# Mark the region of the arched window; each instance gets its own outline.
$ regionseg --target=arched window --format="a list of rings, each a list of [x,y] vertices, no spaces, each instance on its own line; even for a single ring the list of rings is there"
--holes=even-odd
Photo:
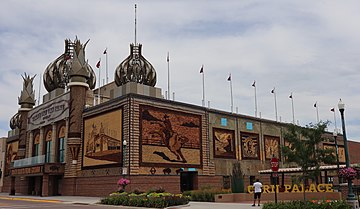
[[[48,163],[50,162],[51,158],[51,152],[52,136],[52,131],[50,130],[46,133],[46,137],[45,139],[46,143],[45,156],[45,162]]]
[[[65,161],[65,149],[66,139],[65,141],[66,130],[65,126],[62,126],[59,131],[59,135],[58,133],[59,139],[58,154],[58,158],[60,163],[64,163]]]
[[[39,155],[40,141],[40,135],[41,134],[37,133],[34,138],[33,151],[32,156],[37,156]]]

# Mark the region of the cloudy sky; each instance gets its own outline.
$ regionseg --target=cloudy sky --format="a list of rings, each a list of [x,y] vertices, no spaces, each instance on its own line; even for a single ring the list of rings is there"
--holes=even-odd
[[[0,23],[0,96],[0,136],[6,136],[9,129],[9,119],[19,110],[18,100],[22,87],[21,75],[25,72],[31,75],[37,74],[34,84],[37,99],[39,93],[40,77],[49,63],[64,52],[64,39],[70,38],[74,40],[76,36],[83,42],[91,39],[86,49],[86,57],[94,69],[99,58],[106,59],[102,53],[107,46],[108,52],[109,81],[113,81],[115,67],[129,55],[129,44],[134,42],[134,4],[137,3],[137,41],[143,44],[143,55],[156,69],[158,78],[157,87],[162,88],[164,95],[167,88],[167,68],[166,55],[170,52],[170,93],[175,92],[175,100],[201,106],[202,94],[202,76],[199,72],[201,65],[204,65],[206,98],[212,108],[231,111],[230,82],[226,80],[231,72],[234,107],[239,113],[254,116],[254,89],[252,85],[255,79],[259,114],[263,118],[275,120],[274,95],[270,93],[275,86],[278,115],[282,122],[292,122],[293,118],[291,100],[288,95],[293,94],[295,121],[301,125],[317,122],[317,114],[313,104],[317,102],[320,120],[330,120],[329,131],[334,130],[334,116],[330,109],[337,106],[340,97],[344,102],[347,134],[349,139],[360,141],[360,98],[358,94],[360,87],[360,1],[355,0],[351,1],[276,0],[272,1],[240,0],[213,1],[209,0],[143,0],[135,1],[101,0],[65,0],[59,1],[37,0],[3,0],[1,4]],[[336,108],[337,127],[340,127],[339,113]],[[41,95],[47,92],[41,84]],[[100,76],[105,78],[105,69]]]

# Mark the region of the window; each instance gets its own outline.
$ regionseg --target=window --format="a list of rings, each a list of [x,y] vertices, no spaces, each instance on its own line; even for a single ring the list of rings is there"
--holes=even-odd
[[[46,135],[45,141],[46,139],[45,155],[45,162],[48,163],[50,162],[51,158],[51,152],[52,136],[52,132],[53,131],[49,130]]]
[[[59,135],[58,144],[58,162],[63,163],[65,162],[65,147],[66,141],[65,137],[66,133],[66,129],[65,126],[62,126],[59,130],[59,132],[58,137]]]
[[[59,157],[58,155],[59,159],[59,162],[64,163],[65,161],[65,139],[63,138],[59,138]]]
[[[50,162],[51,152],[51,144],[52,142],[51,141],[47,141],[46,144],[46,156],[45,160],[47,160],[44,162],[49,163]]]
[[[40,134],[36,134],[34,139],[33,150],[32,156],[38,156],[39,154],[39,150],[40,152],[39,148],[40,140]]]

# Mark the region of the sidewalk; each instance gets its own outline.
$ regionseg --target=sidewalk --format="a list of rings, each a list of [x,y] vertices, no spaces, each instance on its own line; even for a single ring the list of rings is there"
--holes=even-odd
[[[46,197],[34,196],[14,195],[10,195],[7,193],[0,193],[0,199],[9,199],[29,201],[50,202],[56,202],[68,204],[82,204],[86,205],[99,203],[101,198],[102,197],[97,197],[75,196],[54,196]],[[185,206],[179,206],[169,207],[172,209],[210,209],[208,208],[217,209],[255,209],[262,208],[262,204],[259,208],[258,206],[252,207],[251,204],[253,203],[224,203],[204,202],[191,202]],[[135,206],[130,208],[136,208]]]
[[[7,193],[0,193],[0,199],[9,199],[20,200],[31,201],[50,202],[59,202],[73,204],[95,204],[99,202],[100,202],[101,197],[95,197],[75,196],[52,196],[46,197],[34,196],[14,195],[10,195]]]

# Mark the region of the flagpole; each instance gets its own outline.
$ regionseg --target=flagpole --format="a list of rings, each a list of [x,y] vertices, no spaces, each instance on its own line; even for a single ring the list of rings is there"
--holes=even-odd
[[[331,111],[333,112],[334,118],[334,122],[336,133],[337,131],[337,126],[336,119],[335,108],[332,108]]]
[[[232,85],[231,72],[228,79],[230,82],[230,89],[231,103],[231,113],[233,113],[233,96],[232,89]]]
[[[38,99],[38,106],[40,102],[41,86],[41,77],[42,77],[40,72],[39,86]],[[66,90],[66,87],[65,88]]]
[[[255,102],[255,117],[257,117],[257,101],[256,86],[256,82],[254,79],[254,82],[252,86],[254,87]]]
[[[292,103],[292,112],[293,120],[293,124],[295,124],[295,120],[294,111],[294,107],[293,96],[291,92],[290,98]]]
[[[274,99],[275,107],[275,111],[276,121],[278,121],[277,108],[276,94],[275,87],[274,87],[272,91],[270,92],[274,94]]]
[[[167,61],[168,67],[167,65],[168,69],[168,100],[170,100],[170,75],[169,60],[169,53],[168,51],[167,57]]]
[[[319,123],[319,115],[317,102],[316,101],[315,106],[317,114],[317,123]]]
[[[100,93],[101,89],[101,77],[100,76],[101,76],[100,72],[101,64],[99,64],[98,71],[99,69],[99,79],[98,86],[99,84],[98,97],[98,104],[100,104],[101,100],[101,91]],[[101,62],[101,58],[99,58],[99,63]]]
[[[108,84],[108,57],[107,48],[105,49],[106,63],[106,84]]]
[[[202,88],[203,92],[202,90],[203,95],[202,100],[202,105],[204,108],[205,104],[205,89],[204,76],[203,65],[202,65],[200,73],[201,71],[202,75]]]

